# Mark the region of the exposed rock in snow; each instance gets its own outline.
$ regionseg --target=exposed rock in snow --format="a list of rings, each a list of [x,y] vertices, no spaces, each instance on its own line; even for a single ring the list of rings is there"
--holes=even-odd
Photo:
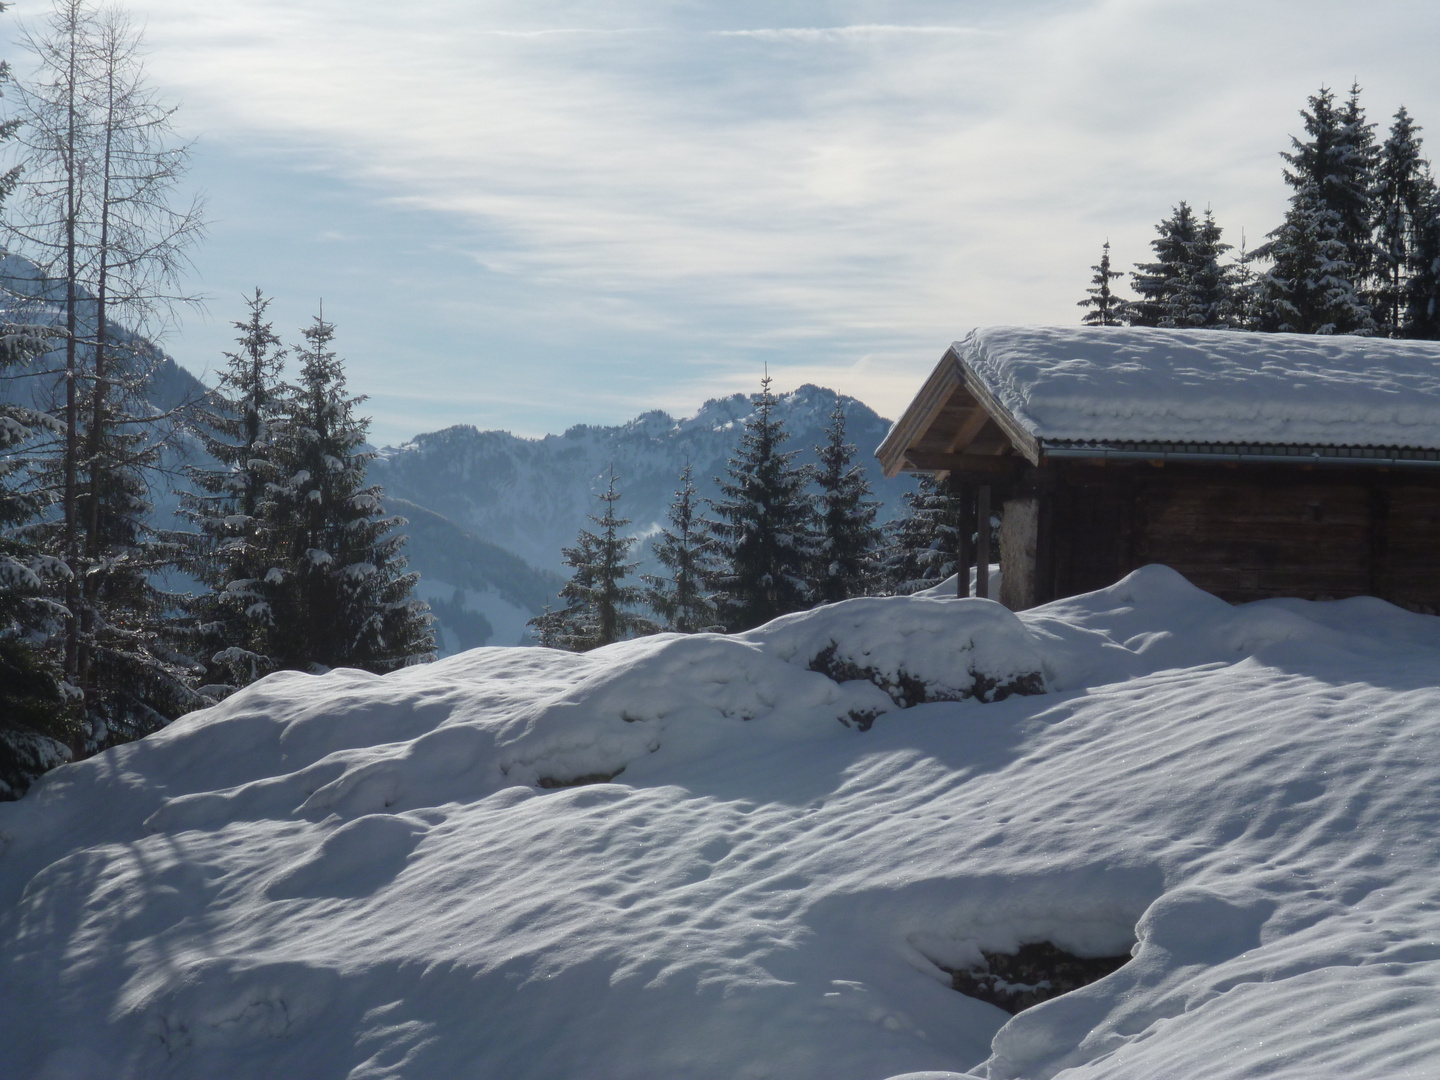
[[[1152,1080],[1156,1077],[1429,1078],[1440,1072],[1440,687],[1440,621],[1364,599],[1324,603],[1268,601],[1234,609],[1154,566],[1106,590],[1013,615],[988,602],[907,598],[836,605],[738,636],[650,637],[577,656],[540,649],[482,649],[380,678],[354,671],[276,675],[151,737],[49,773],[24,800],[0,806],[0,1076],[122,1078],[400,1077],[893,1079],[903,1075]],[[1135,955],[1113,974],[1015,1015],[953,991],[947,972],[1042,941],[1081,957]],[[911,673],[950,689],[1038,670],[1047,693],[901,707],[873,681],[836,682],[808,666],[830,641],[857,665]],[[838,722],[852,709],[878,710],[868,732]],[[616,781],[543,790],[538,782],[595,778]]]

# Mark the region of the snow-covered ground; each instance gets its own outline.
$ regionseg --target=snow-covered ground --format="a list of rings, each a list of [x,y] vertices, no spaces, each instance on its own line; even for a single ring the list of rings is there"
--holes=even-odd
[[[482,649],[383,678],[347,671],[278,675],[153,737],[49,774],[22,802],[0,806],[0,1076],[61,1078],[756,1078],[874,1080],[919,1072],[1038,1078],[1430,1078],[1440,1076],[1440,622],[1363,598],[1323,604],[1272,600],[1235,609],[1153,566],[1104,591],[1015,615],[988,601],[920,597],[850,601],[736,636],[653,637],[578,656],[537,649]],[[1108,978],[1014,1016],[953,991],[939,968],[1042,939],[1081,954],[1135,954]],[[537,785],[617,773],[614,782],[553,789]]]

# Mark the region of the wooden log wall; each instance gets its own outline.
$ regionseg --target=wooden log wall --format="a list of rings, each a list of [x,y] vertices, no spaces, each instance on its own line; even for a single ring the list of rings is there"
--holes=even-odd
[[[1440,612],[1440,474],[1420,470],[1231,465],[1056,462],[1041,469],[1042,527],[1036,569],[1049,597],[1071,595],[1106,586],[1146,563],[1165,563],[1200,587],[1235,603],[1281,595],[1321,600],[1369,594],[1417,611]]]

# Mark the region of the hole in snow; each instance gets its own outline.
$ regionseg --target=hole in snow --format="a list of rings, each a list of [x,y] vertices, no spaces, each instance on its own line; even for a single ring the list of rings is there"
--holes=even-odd
[[[561,779],[550,777],[540,777],[537,781],[538,786],[545,789],[552,789],[574,787],[587,785],[608,783],[625,771],[623,767],[613,772],[584,774],[573,778]]]
[[[1066,951],[1047,941],[1022,945],[1013,953],[982,951],[983,963],[958,969],[936,964],[951,976],[951,985],[956,990],[994,1005],[1012,1014],[1097,981],[1117,970],[1131,959],[1131,954],[1099,957],[1081,957]]]

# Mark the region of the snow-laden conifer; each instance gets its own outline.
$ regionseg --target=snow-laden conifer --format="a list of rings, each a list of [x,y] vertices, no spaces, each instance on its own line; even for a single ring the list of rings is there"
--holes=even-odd
[[[604,507],[600,516],[589,515],[598,531],[580,529],[575,546],[561,550],[565,561],[574,572],[559,594],[566,607],[549,611],[529,621],[542,645],[576,651],[586,651],[624,639],[656,632],[655,624],[633,610],[645,600],[645,592],[637,585],[624,584],[638,564],[629,561],[629,554],[637,540],[622,531],[632,522],[617,515],[615,505],[621,497],[613,467],[606,490],[599,498]]]
[[[1440,335],[1436,317],[1437,281],[1440,277],[1437,213],[1440,201],[1428,161],[1423,158],[1420,130],[1402,105],[1395,115],[1390,131],[1381,149],[1375,175],[1376,272],[1372,304],[1378,332],[1390,337],[1434,338]]]
[[[1281,153],[1287,164],[1283,177],[1293,191],[1284,223],[1268,235],[1269,242],[1256,250],[1256,257],[1272,260],[1275,266],[1261,279],[1262,329],[1310,333],[1366,334],[1374,331],[1366,293],[1374,257],[1372,194],[1376,154],[1372,125],[1365,118],[1356,86],[1344,105],[1337,106],[1333,92],[1324,87],[1307,99],[1307,108],[1300,110],[1307,138],[1291,137],[1292,150]]]
[[[47,554],[66,565],[79,582],[56,598],[67,610],[64,658],[74,649],[73,668],[66,671],[67,694],[82,702],[88,728],[76,749],[86,754],[154,732],[177,716],[204,703],[195,691],[199,670],[190,654],[180,616],[184,598],[165,588],[166,575],[180,563],[181,547],[174,537],[156,530],[149,486],[161,464],[162,440],[176,429],[169,419],[162,424],[144,395],[144,388],[163,359],[149,342],[113,329],[105,333],[103,366],[90,355],[89,370],[103,375],[90,379],[80,414],[74,523],[78,525],[79,551],[71,551],[66,519],[48,514],[29,528]],[[66,430],[50,445],[40,444],[38,479],[57,503],[63,501],[70,456],[60,448],[69,440]]]
[[[1208,208],[1194,229],[1192,239],[1183,244],[1183,253],[1169,292],[1164,301],[1164,313],[1159,325],[1166,327],[1198,329],[1223,329],[1235,325],[1237,318],[1237,274],[1234,266],[1222,262],[1222,258],[1233,246],[1223,242],[1221,228]]]
[[[69,743],[82,741],[62,690],[63,671],[57,646],[68,612],[54,597],[58,582],[72,575],[67,565],[42,550],[32,527],[53,501],[37,480],[32,452],[39,443],[63,434],[64,424],[49,412],[14,401],[0,401],[0,799],[18,798],[40,774],[72,757]],[[46,352],[54,335],[54,328],[17,322],[0,316],[0,376]],[[17,165],[0,175],[0,206],[16,188],[21,169]],[[0,121],[0,145],[14,140],[19,121]],[[0,88],[10,84],[9,64],[0,60]]]
[[[1122,325],[1124,302],[1116,296],[1110,286],[1111,281],[1124,277],[1124,272],[1111,270],[1110,243],[1107,238],[1102,248],[1102,256],[1099,263],[1091,267],[1093,274],[1091,285],[1086,289],[1087,297],[1076,304],[1087,309],[1082,319],[1082,324],[1104,326]]]
[[[704,586],[711,569],[712,542],[702,520],[691,465],[687,462],[680,475],[678,488],[668,509],[667,523],[652,543],[652,551],[664,573],[644,575],[646,586],[645,601],[664,629],[682,633],[693,633],[715,624],[717,615]]]
[[[1138,298],[1125,304],[1123,310],[1126,321],[1133,326],[1160,326],[1171,313],[1170,302],[1179,285],[1183,269],[1189,257],[1189,250],[1197,235],[1197,223],[1189,204],[1182,200],[1173,210],[1171,215],[1156,225],[1156,238],[1150,242],[1156,260],[1146,263],[1137,263],[1131,275],[1131,285]]]
[[[217,689],[245,685],[278,666],[268,650],[274,623],[262,580],[272,563],[275,522],[263,516],[268,485],[278,481],[273,442],[274,427],[288,406],[281,370],[286,352],[265,314],[270,302],[258,289],[247,299],[248,319],[232,324],[239,332],[236,351],[225,353],[226,364],[204,412],[202,436],[206,450],[219,467],[190,467],[189,476],[195,489],[182,497],[182,508],[199,531],[188,549],[187,570],[209,590],[195,601],[200,651],[208,660],[208,676]]]
[[[382,489],[366,482],[366,467],[375,454],[364,446],[369,420],[355,413],[363,398],[348,395],[342,361],[331,348],[335,326],[317,315],[295,352],[301,363],[298,386],[290,393],[288,414],[273,423],[271,441],[277,478],[268,485],[259,512],[271,533],[264,544],[271,562],[260,582],[272,629],[267,652],[282,667],[308,670],[350,666],[381,673],[433,656],[434,645],[427,605],[412,595],[418,576],[405,570],[403,518],[385,515]]]
[[[1402,105],[1395,115],[1389,134],[1381,149],[1376,170],[1374,191],[1377,258],[1373,311],[1378,333],[1388,337],[1400,337],[1405,320],[1404,298],[1412,266],[1412,254],[1416,245],[1416,213],[1420,205],[1425,162],[1422,156],[1418,126]]]
[[[1379,253],[1375,238],[1376,208],[1374,195],[1380,151],[1375,138],[1375,124],[1368,121],[1360,101],[1360,86],[1355,82],[1338,113],[1340,126],[1335,155],[1338,166],[1326,178],[1326,204],[1339,215],[1338,237],[1346,246],[1349,259],[1354,268],[1356,288],[1368,302],[1371,282],[1378,270],[1376,262]]]
[[[187,149],[174,141],[173,112],[147,84],[140,31],[123,10],[80,0],[57,0],[47,21],[21,36],[38,67],[20,87],[23,210],[6,222],[7,246],[24,253],[40,268],[28,300],[62,327],[64,429],[54,448],[53,489],[59,502],[52,547],[73,572],[65,589],[66,624],[63,663],[69,686],[86,693],[96,745],[142,732],[188,703],[186,664],[163,643],[168,631],[155,621],[174,604],[149,586],[174,555],[147,533],[148,496],[143,475],[158,459],[158,418],[137,392],[161,358],[142,339],[125,334],[115,320],[121,311],[134,331],[166,316],[176,303],[192,302],[181,287],[189,248],[204,231],[199,200],[180,200],[177,189],[186,169]]]
[[[1257,281],[1260,311],[1260,330],[1308,334],[1368,334],[1375,330],[1370,311],[1355,288],[1355,269],[1348,259],[1348,248],[1340,238],[1341,216],[1325,205],[1314,185],[1306,185],[1293,195],[1283,224],[1268,234],[1268,242],[1256,251],[1257,257],[1269,259],[1272,265]]]
[[[1410,256],[1411,271],[1406,286],[1404,300],[1406,315],[1402,334],[1407,337],[1428,340],[1440,340],[1440,190],[1427,167],[1424,178],[1423,189],[1416,211],[1414,244]]]
[[[83,734],[76,726],[62,689],[59,643],[67,611],[53,596],[70,571],[62,561],[44,553],[32,528],[51,500],[33,486],[32,461],[26,451],[38,441],[64,429],[51,414],[14,402],[0,402],[0,799],[19,798],[38,775],[71,758],[70,742],[83,743]],[[0,373],[45,351],[48,340],[47,329],[0,321]]]
[[[715,543],[716,568],[710,580],[721,622],[731,631],[747,630],[784,614],[808,607],[814,598],[807,577],[816,548],[813,530],[813,500],[807,492],[809,470],[795,462],[796,452],[783,449],[788,436],[778,415],[768,373],[763,379],[761,393],[751,396],[754,412],[746,419],[740,442],[727,465],[726,477],[717,479],[721,497],[711,501],[707,527]]]
[[[905,510],[887,526],[881,569],[887,590],[893,594],[906,595],[938,585],[958,570],[959,532],[959,505],[946,481],[937,481],[932,474],[923,473],[918,476],[917,489],[901,495]]]
[[[819,494],[816,499],[817,529],[813,595],[818,602],[835,602],[866,594],[876,571],[876,553],[880,537],[875,521],[881,503],[870,497],[870,486],[864,468],[854,462],[856,447],[845,439],[846,420],[843,400],[838,397],[825,432],[826,444],[816,447],[819,465],[814,473]]]

